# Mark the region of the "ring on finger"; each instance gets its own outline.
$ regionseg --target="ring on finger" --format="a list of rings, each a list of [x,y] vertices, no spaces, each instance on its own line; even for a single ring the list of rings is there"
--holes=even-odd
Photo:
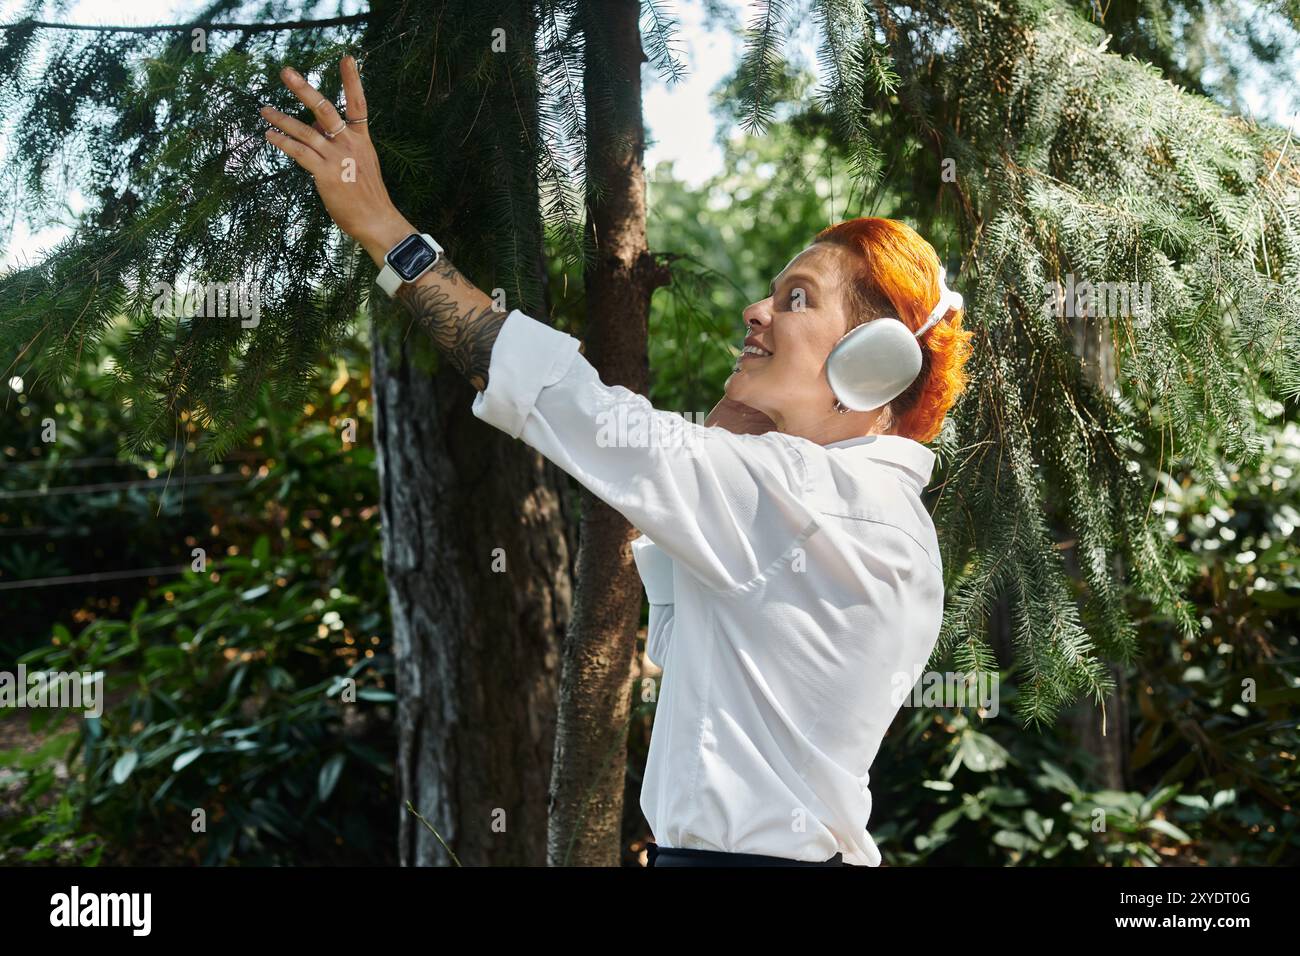
[[[345,122],[349,125],[359,124],[363,124],[368,122],[368,117],[364,116],[363,117],[347,119]]]
[[[347,127],[348,123],[343,122],[338,128],[332,131],[322,131],[322,134],[328,139],[332,140]]]

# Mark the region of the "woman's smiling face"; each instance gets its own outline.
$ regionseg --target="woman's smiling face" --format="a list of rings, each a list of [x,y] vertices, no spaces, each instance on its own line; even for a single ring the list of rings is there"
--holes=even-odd
[[[781,431],[805,432],[809,426],[836,414],[833,409],[834,397],[823,370],[831,349],[850,328],[842,277],[851,273],[852,252],[831,243],[815,243],[796,255],[772,283],[770,296],[747,307],[743,314],[749,330],[745,342],[766,354],[755,354],[755,348],[747,348],[725,386],[726,397],[750,406],[771,417]]]

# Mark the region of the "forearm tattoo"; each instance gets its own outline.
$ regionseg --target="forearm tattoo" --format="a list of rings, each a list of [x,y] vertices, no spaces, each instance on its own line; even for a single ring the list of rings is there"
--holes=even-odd
[[[508,313],[495,311],[490,304],[480,306],[473,303],[487,298],[444,257],[420,280],[402,285],[397,296],[414,318],[424,326],[438,348],[478,391],[484,391],[487,387],[490,358],[494,343]]]

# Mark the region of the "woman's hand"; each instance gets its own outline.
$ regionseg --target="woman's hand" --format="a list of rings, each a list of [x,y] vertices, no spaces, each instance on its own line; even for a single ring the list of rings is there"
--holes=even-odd
[[[281,79],[293,94],[313,111],[316,121],[310,126],[268,105],[259,110],[262,117],[276,129],[267,130],[266,139],[311,174],[328,213],[343,232],[356,239],[379,265],[386,253],[397,243],[417,230],[403,218],[388,196],[366,122],[355,122],[367,118],[366,103],[355,58],[348,56],[341,61],[340,68],[346,100],[347,124],[336,108],[291,67],[281,70]]]
[[[705,426],[717,426],[738,434],[762,434],[776,429],[776,423],[764,413],[750,406],[732,399],[724,397],[706,417]]]

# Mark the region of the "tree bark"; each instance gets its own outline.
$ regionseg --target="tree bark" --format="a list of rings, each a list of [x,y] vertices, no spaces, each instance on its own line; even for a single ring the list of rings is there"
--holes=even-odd
[[[390,599],[398,701],[399,860],[404,865],[446,865],[453,862],[439,835],[461,865],[544,865],[560,646],[571,608],[571,557],[566,500],[569,479],[528,446],[477,420],[470,411],[475,390],[447,363],[434,363],[432,347],[410,324],[410,317],[377,292],[372,333],[376,450],[380,484],[384,563]],[[479,235],[497,212],[489,202],[504,187],[516,198],[519,221],[510,225],[514,268],[530,274],[522,287],[514,273],[501,276],[508,289],[541,288],[536,302],[517,292],[509,305],[547,321],[542,231],[533,149],[538,133],[531,5],[524,0],[497,13],[510,47],[490,82],[475,81],[473,103],[489,103],[481,125],[451,128],[446,105],[457,105],[491,38],[459,4],[441,3],[414,11],[389,0],[371,5],[374,53],[365,65],[368,99],[377,134],[427,142],[450,174],[404,188],[399,176],[388,179],[393,199],[409,219],[438,237],[460,269],[489,290],[504,253]],[[378,33],[396,17],[399,44]],[[406,809],[407,800],[437,832],[437,836]]]
[[[552,786],[548,854],[551,865],[615,866],[619,862],[632,672],[642,591],[629,546],[636,530],[619,514],[583,490],[575,613],[565,640]],[[651,293],[668,278],[647,247],[640,70],[646,58],[641,47],[638,0],[609,0],[585,7],[584,91],[587,127],[587,229],[596,257],[584,270],[587,322],[585,354],[605,381],[645,394],[648,386],[647,327]]]
[[[406,349],[392,349],[379,329],[374,336],[375,428],[382,500],[384,560],[390,598],[398,696],[399,846],[402,865],[444,865],[452,861],[435,836],[404,808],[408,800],[439,833],[463,865],[543,865],[545,861],[546,795],[550,774],[560,636],[570,614],[569,555],[558,477],[540,455],[471,418],[472,391],[456,371],[445,369],[432,378],[412,363]]]
[[[1064,722],[1077,744],[1093,761],[1092,785],[1105,789],[1128,790],[1130,781],[1128,758],[1129,751],[1128,688],[1124,667],[1107,662],[1106,667],[1114,683],[1114,690],[1106,695],[1101,706],[1089,698],[1080,701],[1064,712]],[[1099,389],[1110,390],[1117,381],[1112,342],[1108,327],[1110,319],[1082,316],[1076,318],[1073,326],[1075,350]],[[1067,549],[1065,556],[1073,576],[1080,577],[1074,549]],[[1121,559],[1116,557],[1114,563],[1115,575],[1123,575]]]

